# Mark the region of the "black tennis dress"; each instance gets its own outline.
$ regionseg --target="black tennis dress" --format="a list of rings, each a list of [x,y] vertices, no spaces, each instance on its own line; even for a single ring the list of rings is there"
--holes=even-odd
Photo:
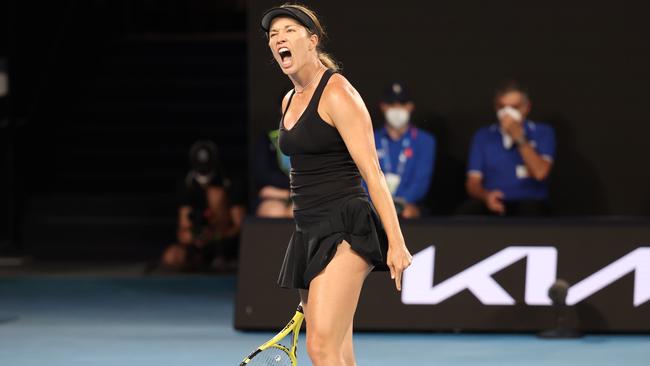
[[[317,110],[324,89],[334,71],[328,69],[323,75],[307,107],[291,130],[284,129],[284,115],[292,102],[293,91],[280,121],[279,146],[283,153],[289,156],[291,161],[290,182],[291,195],[294,205],[295,230],[289,242],[277,284],[282,287],[307,289],[312,279],[322,271],[333,257],[339,244],[344,240],[350,244],[353,250],[375,266],[374,270],[386,270],[387,238],[381,223],[362,185],[362,178],[337,129],[323,121]]]

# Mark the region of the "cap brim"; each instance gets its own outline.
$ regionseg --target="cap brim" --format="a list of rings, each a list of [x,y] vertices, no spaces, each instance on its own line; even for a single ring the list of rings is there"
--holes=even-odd
[[[300,21],[289,9],[285,8],[273,8],[266,12],[263,16],[261,22],[261,27],[265,32],[269,32],[271,23],[274,18],[281,16],[286,16]]]
[[[268,33],[273,19],[280,17],[288,17],[293,19],[297,21],[311,31],[314,32],[316,31],[312,21],[307,15],[299,11],[292,8],[286,7],[278,7],[268,10],[263,16],[261,22],[261,27],[264,32]]]

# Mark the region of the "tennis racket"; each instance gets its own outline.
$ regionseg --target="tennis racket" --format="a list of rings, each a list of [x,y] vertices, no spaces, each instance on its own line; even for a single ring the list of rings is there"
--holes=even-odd
[[[299,305],[294,316],[286,326],[276,335],[268,341],[260,346],[252,353],[244,359],[240,366],[297,366],[297,345],[301,326],[304,319],[304,313],[301,305]]]

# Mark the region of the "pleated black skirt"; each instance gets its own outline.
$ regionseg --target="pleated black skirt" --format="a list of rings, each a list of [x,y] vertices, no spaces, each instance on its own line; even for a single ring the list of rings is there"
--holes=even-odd
[[[294,288],[308,289],[311,280],[322,271],[333,257],[339,244],[344,240],[349,243],[352,249],[374,266],[374,271],[387,271],[386,256],[388,245],[386,235],[377,213],[366,197],[354,197],[338,201],[318,209],[299,210],[294,213],[296,228],[289,242],[279,276],[278,285],[284,288]]]

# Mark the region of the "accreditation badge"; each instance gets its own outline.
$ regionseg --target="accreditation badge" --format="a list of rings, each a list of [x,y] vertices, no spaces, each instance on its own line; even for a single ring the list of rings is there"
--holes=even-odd
[[[516,168],[516,174],[517,178],[522,179],[529,178],[530,176],[527,167],[524,165],[517,165]]]
[[[386,173],[385,176],[386,182],[391,195],[394,195],[398,188],[401,181],[401,177],[399,175],[392,173]]]

